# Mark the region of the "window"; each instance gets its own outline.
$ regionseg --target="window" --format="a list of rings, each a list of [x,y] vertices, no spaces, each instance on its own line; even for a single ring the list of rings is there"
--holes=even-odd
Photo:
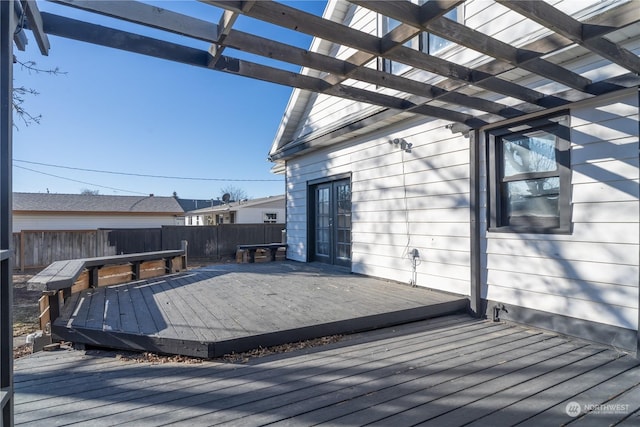
[[[277,213],[264,213],[264,223],[276,223],[277,221]]]
[[[452,44],[452,42],[448,40],[438,36],[428,33],[421,33],[421,40],[420,51],[433,55],[441,51]],[[459,16],[461,17],[463,13],[459,13],[458,8],[454,8],[445,14],[444,17],[452,20],[458,22],[462,22],[462,19],[459,20]],[[420,4],[424,4],[424,1],[421,1]]]
[[[569,127],[567,115],[532,122],[494,130],[488,132],[489,200],[489,230],[539,233],[569,233],[571,220],[570,201],[571,181]]]
[[[404,46],[432,55],[438,53],[453,43],[450,41],[426,32],[423,33],[406,42]],[[383,71],[398,75],[408,71],[411,66],[384,58],[380,58],[379,68]],[[382,37],[398,26],[400,22],[392,18],[386,16],[380,15],[379,24],[379,36]],[[444,15],[444,17],[458,22],[463,22],[463,16],[462,9],[459,7],[451,10]],[[429,0],[411,0],[415,3],[422,5]]]

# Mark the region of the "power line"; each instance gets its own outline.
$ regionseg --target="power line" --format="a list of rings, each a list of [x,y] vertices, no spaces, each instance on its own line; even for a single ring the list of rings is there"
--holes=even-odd
[[[148,195],[148,193],[143,193],[135,191],[122,189],[113,187],[96,184],[83,181],[77,180],[56,175],[43,172],[17,165],[14,165],[14,167],[22,169],[36,173],[53,177],[78,183],[109,189],[124,192],[135,194],[144,195]]]
[[[82,168],[58,165],[36,162],[17,159],[13,159],[14,162],[18,162],[43,166],[72,170],[118,175],[165,179],[184,180],[204,181],[241,182],[282,182],[284,179],[243,179],[221,178],[210,178],[188,177],[169,176],[121,172],[101,170]]]

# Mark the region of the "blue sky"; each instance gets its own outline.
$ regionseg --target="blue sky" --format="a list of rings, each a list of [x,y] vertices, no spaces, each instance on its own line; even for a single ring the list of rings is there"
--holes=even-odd
[[[98,190],[100,194],[130,195],[140,193],[170,196],[175,190],[181,198],[219,198],[221,188],[230,185],[243,189],[252,198],[284,193],[284,177],[271,174],[267,155],[291,93],[291,88],[56,37],[50,37],[51,49],[48,57],[41,56],[31,34],[26,32],[30,39],[26,52],[15,51],[19,62],[36,61],[38,69],[58,68],[66,74],[54,76],[29,72],[16,63],[14,70],[14,85],[32,88],[40,93],[36,96],[27,96],[24,106],[32,115],[43,115],[40,124],[25,125],[16,118],[13,155],[14,161],[13,189],[20,192],[80,193],[83,189]],[[240,16],[234,28],[305,48],[309,48],[311,37]],[[222,13],[222,9],[192,1],[155,1],[158,6],[217,22]],[[92,15],[91,22],[157,37],[156,31]],[[90,15],[67,7],[39,1],[40,10],[83,19]],[[206,178],[210,180],[161,179],[82,171],[45,165],[129,173],[190,178]],[[318,15],[324,10],[325,1],[293,1],[288,3]],[[208,44],[176,36],[163,39],[205,49]],[[274,62],[227,49],[226,54],[270,65]],[[288,70],[299,71],[299,66],[287,66]]]

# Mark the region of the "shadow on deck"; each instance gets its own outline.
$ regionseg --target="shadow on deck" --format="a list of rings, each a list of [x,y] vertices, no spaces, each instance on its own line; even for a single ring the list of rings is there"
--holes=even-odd
[[[353,274],[345,270],[324,265],[283,262],[281,263],[216,265],[174,275],[109,287],[85,290],[70,297],[52,328],[53,333],[64,340],[98,346],[129,350],[138,350],[210,358],[232,353],[336,334],[344,334],[376,329],[464,311],[469,307],[467,298]]]

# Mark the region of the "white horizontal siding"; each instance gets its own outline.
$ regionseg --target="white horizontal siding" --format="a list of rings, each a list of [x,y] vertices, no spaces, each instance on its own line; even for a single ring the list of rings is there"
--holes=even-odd
[[[494,285],[491,289],[490,299],[520,306],[590,321],[610,325],[619,326],[635,330],[632,319],[637,316],[637,308],[631,308],[596,302],[592,295],[599,294],[607,290],[602,288],[593,289],[590,299],[583,299],[532,292],[526,289],[519,289],[515,293],[513,289]]]
[[[126,216],[104,215],[43,215],[21,214],[14,214],[13,219],[13,232],[18,232],[22,230],[94,230],[100,228],[158,228],[164,225],[183,225],[183,221],[179,221],[175,216],[165,216],[138,215]]]
[[[285,209],[275,208],[270,208],[258,207],[256,208],[249,208],[239,209],[236,214],[236,223],[241,224],[251,224],[264,223],[264,215],[267,213],[277,213],[277,219],[276,223],[284,223],[285,219]]]
[[[638,329],[638,291],[640,272],[640,217],[638,155],[638,94],[633,92],[623,97],[571,110],[572,216],[572,232],[567,235],[500,233],[485,232],[486,297],[492,300],[630,329]],[[486,217],[482,218],[483,229],[486,229]],[[481,201],[486,208],[486,193]]]
[[[332,148],[318,151],[287,163],[288,203],[287,216],[288,254],[291,259],[305,260],[307,251],[306,192],[308,181],[343,173],[352,173],[352,268],[354,272],[395,280],[409,282],[412,276],[412,264],[407,252],[415,247],[421,254],[417,271],[418,285],[461,294],[469,294],[469,177],[468,172],[469,140],[458,134],[453,135],[441,121],[414,123],[405,127],[356,139]],[[403,138],[414,145],[410,153],[402,152],[398,146],[388,143],[395,138]]]

